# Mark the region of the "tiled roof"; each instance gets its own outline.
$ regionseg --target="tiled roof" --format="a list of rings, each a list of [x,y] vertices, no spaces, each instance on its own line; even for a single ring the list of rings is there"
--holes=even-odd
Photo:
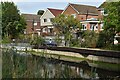
[[[48,8],[49,11],[55,16],[57,16],[63,12],[63,10],[57,9]]]
[[[98,11],[96,7],[94,6],[84,5],[76,4],[72,4],[70,3],[71,6],[80,14],[88,14],[86,13],[91,14],[97,14],[98,16]]]
[[[26,21],[27,20],[32,21],[33,19],[37,21],[40,21],[40,15],[32,14],[22,14],[22,15]]]

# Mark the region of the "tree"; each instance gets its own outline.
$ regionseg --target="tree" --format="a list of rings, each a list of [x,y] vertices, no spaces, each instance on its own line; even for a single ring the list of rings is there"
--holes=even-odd
[[[20,12],[19,11],[13,2],[1,2],[2,6],[2,34],[3,38],[6,36],[10,38],[17,38],[17,37],[21,32],[22,34],[25,28],[26,24],[26,23],[23,17],[21,15],[20,17]]]
[[[69,16],[65,15],[62,14],[58,16],[52,20],[53,25],[56,27],[59,32],[58,34],[60,34],[64,36],[65,42],[65,47],[67,44],[67,42],[69,47],[69,43],[72,37],[72,33],[76,31],[78,28],[80,31],[81,26],[79,21],[72,16],[67,15]]]
[[[43,15],[44,11],[45,10],[39,10],[37,13],[37,15]]]
[[[120,1],[118,2],[109,2],[105,3],[107,4],[105,7],[106,11],[107,9],[108,15],[104,17],[104,31],[106,32],[106,36],[107,34],[110,35],[108,40],[111,40],[108,42],[114,44],[114,38],[115,34],[120,32]]]

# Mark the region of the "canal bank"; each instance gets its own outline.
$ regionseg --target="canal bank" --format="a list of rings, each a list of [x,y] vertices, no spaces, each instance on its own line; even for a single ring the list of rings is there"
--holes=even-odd
[[[119,72],[120,70],[119,66],[120,68],[120,63],[115,59],[114,61],[116,60],[116,62],[114,62],[115,63],[108,61],[110,62],[106,62],[102,60],[103,61],[93,59],[96,57],[94,56],[84,57],[81,55],[74,53],[68,52],[58,51],[54,51],[42,49],[31,49],[33,50],[25,51],[19,51],[19,52],[21,55],[25,53],[28,54],[30,53],[32,56],[37,57],[44,57],[50,59],[50,60],[53,59],[57,61],[59,60],[60,61],[70,62],[79,64],[80,63],[85,61],[85,62],[89,63],[89,66],[98,68],[103,69],[110,70],[111,71],[115,71]],[[88,59],[89,57],[94,58],[92,59]]]
[[[62,56],[64,56],[70,57],[78,59],[78,60],[75,60],[79,62],[79,59],[79,58],[85,60],[97,61],[104,62],[113,63],[120,64],[120,59],[118,58],[111,57],[97,56],[93,55],[83,56],[82,54],[73,52],[57,51],[45,49],[33,49],[31,50],[37,52],[37,54],[35,53],[32,54],[34,55],[38,55],[36,56],[42,55],[38,53],[44,53],[45,56],[45,54],[48,55],[52,55],[50,56],[54,55],[58,55],[58,59],[60,59],[61,58],[62,60]],[[71,60],[71,59],[70,58],[70,60]]]
[[[49,56],[50,54],[50,57],[53,56],[57,55],[58,56],[57,59],[62,59],[63,56],[70,57],[68,61],[70,61],[73,59],[70,58],[78,59],[76,60],[73,60],[74,63],[74,61],[77,62],[79,62],[79,58],[82,59],[96,61],[104,62],[113,63],[120,64],[120,52],[118,51],[111,51],[105,50],[95,49],[81,48],[77,48],[61,47],[42,47],[38,49],[33,49],[29,47],[22,47],[14,46],[14,49],[18,51],[29,51],[27,52],[32,51],[37,53],[33,53],[33,55],[40,56],[42,52],[43,53],[45,54],[43,55],[47,55]],[[13,48],[9,46],[8,48]],[[7,47],[3,47],[1,48],[5,48]]]
[[[38,56],[42,55],[41,54],[41,53],[45,53],[43,54],[48,56],[58,58],[56,59],[67,60],[62,57],[69,57],[68,61],[79,62],[79,58],[85,60],[97,61],[104,62],[113,63],[120,64],[120,52],[118,51],[112,51],[104,50],[96,49],[80,48],[79,49],[77,48],[59,47],[42,47],[39,49],[33,49],[29,47],[22,47],[14,46],[14,50],[15,49],[19,51],[26,51],[30,52],[28,51],[32,52],[30,51],[37,52],[32,54]],[[1,48],[5,48],[7,47],[3,47]],[[9,47],[7,48],[11,48],[13,47]],[[72,59],[74,58],[75,60]]]

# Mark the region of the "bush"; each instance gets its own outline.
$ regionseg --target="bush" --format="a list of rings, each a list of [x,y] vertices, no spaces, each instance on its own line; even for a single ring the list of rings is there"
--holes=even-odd
[[[117,45],[111,45],[105,49],[112,50],[120,51],[120,44],[115,44]]]
[[[55,43],[56,41],[57,45],[60,45],[62,42],[62,38],[61,40],[60,36],[56,36],[55,39]]]
[[[45,40],[40,36],[41,37],[34,37],[34,40],[31,40],[30,43],[32,45],[34,45],[38,47],[38,46],[42,46],[44,44]]]
[[[79,39],[72,39],[70,42],[70,47],[80,47],[80,43]]]
[[[104,31],[101,31],[99,34],[98,41],[97,42],[97,46],[95,47],[101,48],[106,46],[106,35]]]
[[[98,34],[96,32],[92,31],[85,31],[82,35],[83,40],[81,44],[81,47],[96,47],[96,45],[98,38]]]

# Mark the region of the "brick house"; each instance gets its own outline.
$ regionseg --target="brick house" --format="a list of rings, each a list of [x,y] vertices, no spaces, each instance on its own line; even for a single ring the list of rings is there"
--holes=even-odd
[[[40,35],[40,29],[41,31],[40,22],[40,15],[32,14],[22,14],[22,16],[23,16],[25,20],[27,25],[26,24],[26,28],[24,32],[25,34],[30,35],[34,33],[34,34],[39,35]]]
[[[97,32],[101,31],[102,29],[103,31],[102,26],[103,28],[103,24],[101,20],[102,20],[102,15],[100,10],[94,6],[84,5],[77,4],[73,4],[69,3],[68,5],[62,13],[63,14],[67,15],[71,15],[75,17],[74,18],[78,19],[80,21],[82,25],[82,30],[93,30]]]
[[[47,9],[43,14],[40,19],[41,23],[41,35],[46,37],[51,38],[56,37],[54,35],[56,34],[56,30],[51,21],[52,21],[52,19],[56,17],[60,14],[61,14],[63,10],[57,9],[47,8]]]

